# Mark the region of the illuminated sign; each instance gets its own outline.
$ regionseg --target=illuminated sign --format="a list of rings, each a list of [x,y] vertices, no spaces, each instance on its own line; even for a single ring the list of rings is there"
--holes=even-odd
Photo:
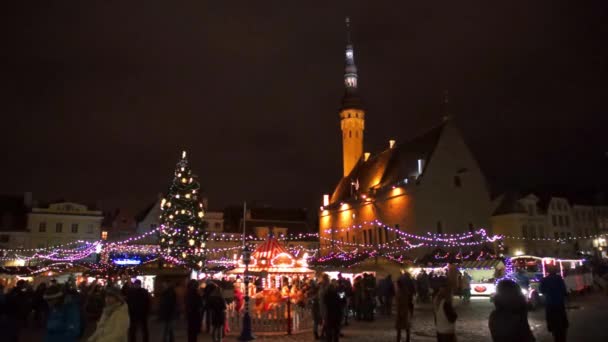
[[[495,293],[496,289],[494,284],[486,283],[482,283],[480,284],[471,284],[471,287],[472,291],[471,295],[476,296],[489,296]]]
[[[137,259],[117,259],[113,261],[114,264],[121,265],[137,265],[141,264],[141,260]]]

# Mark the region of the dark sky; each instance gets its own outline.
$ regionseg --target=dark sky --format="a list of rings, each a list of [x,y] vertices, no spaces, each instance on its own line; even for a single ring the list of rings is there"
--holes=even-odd
[[[391,137],[403,142],[440,122],[442,91],[449,89],[452,114],[495,189],[551,183],[586,185],[606,184],[608,142],[608,1],[593,1],[108,1],[43,1],[4,5],[0,22],[0,112],[2,116],[0,193],[31,191],[40,199],[102,200],[105,206],[143,207],[168,186],[181,149],[185,147],[214,209],[246,199],[282,206],[317,206],[323,192],[330,192],[341,175],[341,143],[337,111],[343,91],[344,16],[351,15],[361,94],[367,108],[365,150],[376,152],[384,148]]]

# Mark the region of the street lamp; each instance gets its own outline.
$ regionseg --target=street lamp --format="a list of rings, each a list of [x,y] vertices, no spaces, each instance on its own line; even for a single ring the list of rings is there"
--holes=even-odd
[[[251,319],[249,311],[249,287],[248,289],[249,281],[248,266],[250,262],[251,255],[251,251],[248,246],[244,246],[242,253],[242,258],[245,265],[244,277],[245,291],[245,303],[243,319],[242,330],[240,335],[238,339],[240,341],[250,341],[256,338],[252,335],[251,327]]]

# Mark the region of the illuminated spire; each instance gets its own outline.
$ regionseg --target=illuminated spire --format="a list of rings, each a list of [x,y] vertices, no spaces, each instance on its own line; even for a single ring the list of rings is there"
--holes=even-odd
[[[360,108],[361,106],[360,101],[357,95],[358,78],[357,69],[354,59],[354,48],[351,39],[350,22],[350,18],[346,17],[345,21],[346,29],[346,37],[345,62],[344,82],[345,88],[345,94],[343,100],[343,109],[350,108]]]
[[[350,24],[350,18],[347,16],[345,21],[346,25],[347,41],[345,52],[345,71],[344,78],[345,86],[348,91],[349,88],[356,89],[357,87],[357,80],[358,76],[357,73],[357,69],[354,60],[354,51],[353,46],[351,41]]]

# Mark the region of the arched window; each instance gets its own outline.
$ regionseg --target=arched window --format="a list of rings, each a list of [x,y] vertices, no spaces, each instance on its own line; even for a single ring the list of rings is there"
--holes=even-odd
[[[349,138],[352,138],[352,131],[349,130]]]

